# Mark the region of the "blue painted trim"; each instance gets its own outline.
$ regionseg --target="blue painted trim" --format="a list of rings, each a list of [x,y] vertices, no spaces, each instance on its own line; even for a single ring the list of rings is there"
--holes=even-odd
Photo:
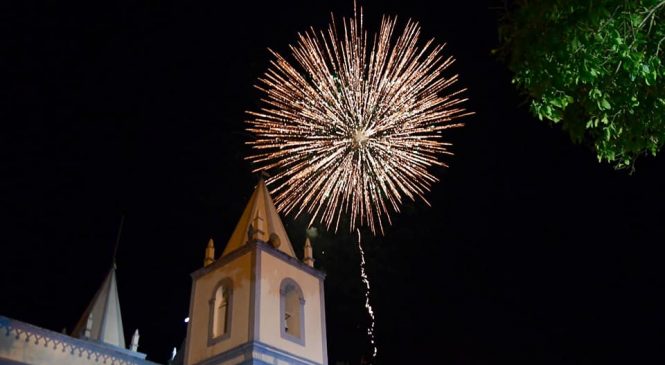
[[[28,340],[37,345],[41,345],[54,351],[68,351],[72,354],[84,355],[90,358],[98,358],[104,355],[109,357],[107,361],[115,360],[120,363],[144,365],[157,365],[156,363],[139,358],[142,354],[103,343],[83,340],[72,337],[19,321],[2,316],[0,316],[0,336],[15,336],[17,341],[22,335],[27,337],[21,341]]]
[[[0,358],[0,364],[3,365],[31,365],[28,363],[19,362],[12,360],[8,359]]]
[[[213,264],[198,270],[191,274],[194,284],[190,301],[190,320],[187,333],[187,345],[185,351],[185,360],[189,354],[189,343],[191,336],[191,327],[195,314],[191,312],[195,293],[195,288],[197,279],[218,268],[246,254],[251,252],[250,295],[250,306],[249,331],[250,335],[249,342],[197,363],[196,365],[209,365],[220,364],[244,353],[245,359],[241,364],[265,364],[265,362],[252,358],[252,351],[259,349],[264,349],[266,354],[283,359],[290,364],[303,365],[328,365],[327,350],[327,338],[325,324],[325,303],[323,282],[326,274],[305,264],[281,251],[275,249],[260,240],[246,243],[240,248],[217,260]],[[283,351],[260,342],[261,274],[261,264],[263,251],[276,258],[319,279],[320,289],[321,318],[323,335],[323,363],[319,363],[287,353]],[[303,317],[301,321],[302,344],[304,347],[304,320],[305,312],[303,307],[304,303],[304,298],[301,302],[301,313]],[[302,291],[298,285],[301,294],[300,298],[303,298]],[[293,341],[293,336],[289,340]]]
[[[275,364],[265,362],[265,361],[260,360],[256,359],[251,359],[249,360],[241,363],[238,365],[273,365]]]
[[[266,355],[271,356],[277,359],[292,365],[324,365],[298,356],[289,354],[274,347],[258,341],[253,341],[248,343],[238,346],[225,352],[197,363],[196,365],[218,365],[237,357],[242,356],[246,359],[239,364],[259,364],[263,365],[266,364],[273,365],[261,360],[253,358],[253,353],[257,352]]]
[[[254,321],[253,325],[249,330],[253,332],[253,336],[249,340],[260,340],[260,325],[261,291],[261,284],[262,272],[261,268],[262,262],[262,251],[257,248],[253,251],[254,253],[255,261],[252,270],[255,276],[255,281],[253,291],[255,300],[253,304],[253,310],[254,314],[252,320]]]
[[[328,365],[327,340],[326,317],[325,301],[324,288],[324,279],[319,277],[320,300],[321,316],[320,314],[321,319],[322,341],[322,349],[324,365]]]
[[[256,250],[251,251],[250,274],[250,284],[249,315],[249,320],[248,339],[253,340],[255,335],[256,315],[255,316],[256,308],[255,304],[256,300],[256,294],[255,289],[257,282],[257,277],[255,268],[257,259],[257,254]]]
[[[220,364],[231,359],[236,357],[240,355],[244,355],[246,359],[251,357],[252,341],[244,344],[237,346],[226,351],[203,360],[194,365],[211,365]]]
[[[285,352],[273,346],[258,341],[254,343],[255,351],[275,357],[281,360],[289,362],[290,364],[301,365],[323,365],[308,359]]]

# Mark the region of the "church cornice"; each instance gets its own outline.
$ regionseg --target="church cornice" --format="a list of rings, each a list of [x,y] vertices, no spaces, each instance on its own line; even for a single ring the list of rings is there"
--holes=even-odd
[[[75,338],[16,320],[4,316],[0,316],[0,336],[14,336],[16,341],[24,341],[37,346],[41,346],[55,352],[66,352],[73,356],[84,357],[95,361],[100,364],[117,365],[128,365],[132,364],[141,365],[158,365],[145,359],[145,354],[135,352],[110,345],[83,340]]]
[[[248,242],[241,247],[224,256],[221,257],[213,263],[206,267],[201,268],[191,274],[192,278],[196,279],[227,264],[228,263],[254,250],[258,252],[264,252],[289,264],[322,280],[327,276],[324,272],[309,266],[296,258],[292,257],[285,253],[270,246],[269,244],[259,240],[255,240],[251,242]]]
[[[285,363],[295,365],[327,365],[327,363],[321,364],[302,357],[287,353],[275,347],[269,345],[260,341],[255,340],[235,347],[225,352],[199,362],[193,365],[215,365],[223,363],[226,361],[237,358],[241,356],[247,361],[255,360],[256,355],[268,356],[273,360],[269,363]],[[265,362],[255,362],[258,363],[267,363]]]

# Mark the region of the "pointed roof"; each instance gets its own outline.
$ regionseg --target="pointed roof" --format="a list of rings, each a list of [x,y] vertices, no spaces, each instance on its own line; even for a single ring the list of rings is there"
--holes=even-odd
[[[292,257],[296,257],[291,243],[271,197],[266,187],[264,180],[260,179],[236,227],[223,252],[222,257],[238,249],[248,242],[250,235],[255,239],[265,242],[269,242],[271,235],[274,234],[279,238],[279,245],[277,249]]]
[[[71,335],[84,339],[90,316],[92,324],[90,331],[89,339],[120,347],[124,349],[126,347],[120,309],[115,270],[115,265],[109,272],[101,287],[94,296],[92,301],[77,324]]]

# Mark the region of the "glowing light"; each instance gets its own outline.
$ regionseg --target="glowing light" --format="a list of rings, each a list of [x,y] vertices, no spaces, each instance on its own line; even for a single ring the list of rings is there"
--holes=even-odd
[[[429,205],[424,195],[438,179],[430,171],[432,166],[447,166],[437,158],[448,152],[449,143],[442,142],[442,130],[461,126],[456,119],[469,114],[459,104],[466,100],[459,97],[463,89],[444,94],[458,79],[457,75],[443,77],[444,72],[455,60],[442,57],[443,45],[436,45],[432,39],[419,47],[420,27],[416,22],[408,21],[401,35],[395,37],[396,19],[383,16],[378,34],[370,38],[364,30],[362,8],[359,15],[354,8],[354,17],[342,20],[340,30],[333,17],[327,32],[310,30],[298,36],[298,42],[290,48],[295,63],[272,51],[274,59],[257,86],[264,94],[260,111],[251,111],[248,130],[257,137],[250,143],[255,151],[248,159],[259,166],[254,170],[275,172],[266,181],[280,211],[297,215],[306,212],[311,214],[310,225],[318,220],[337,231],[342,216],[349,217],[349,229],[367,225],[375,235],[378,228],[383,234],[383,220],[390,222],[390,212],[399,212],[403,199],[421,199]]]
[[[189,317],[186,317],[184,320],[185,323],[188,323],[190,319]]]
[[[374,331],[375,325],[375,317],[374,312],[369,300],[370,292],[370,283],[366,274],[365,269],[365,258],[364,251],[361,244],[361,237],[360,230],[357,228],[358,245],[360,253],[361,261],[360,267],[361,269],[361,278],[365,286],[365,307],[371,319],[370,327],[368,329],[368,334],[373,351],[372,357],[376,358],[377,353],[378,349],[375,343]]]

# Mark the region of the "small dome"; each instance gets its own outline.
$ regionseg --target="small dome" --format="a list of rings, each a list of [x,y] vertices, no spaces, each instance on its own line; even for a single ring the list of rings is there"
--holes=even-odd
[[[271,233],[269,237],[269,243],[272,247],[277,248],[281,245],[281,240],[279,236],[275,233]]]

